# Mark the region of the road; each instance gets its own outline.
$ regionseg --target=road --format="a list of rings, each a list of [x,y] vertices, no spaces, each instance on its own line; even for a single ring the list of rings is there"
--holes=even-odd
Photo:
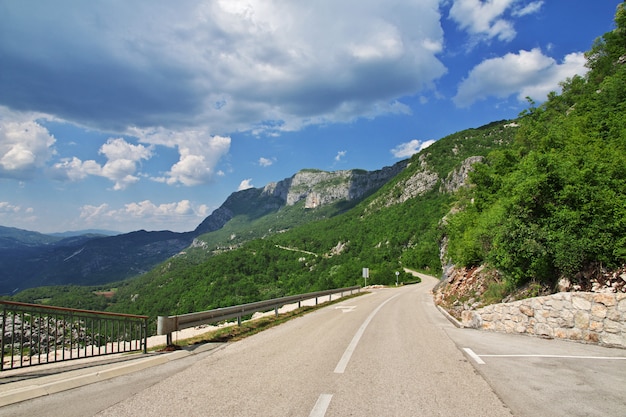
[[[457,329],[440,314],[433,304],[430,291],[435,279],[427,279],[422,284],[380,290],[321,309],[241,341],[221,346],[214,350],[112,380],[2,408],[0,415],[23,416],[41,415],[54,416],[312,416],[526,416],[617,415],[626,408],[623,389],[626,378],[626,356],[624,351],[558,341]],[[531,352],[532,356],[512,356]],[[590,358],[574,360],[571,356]]]

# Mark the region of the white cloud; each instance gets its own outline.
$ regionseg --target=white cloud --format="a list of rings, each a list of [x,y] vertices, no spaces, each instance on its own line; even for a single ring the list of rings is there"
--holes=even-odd
[[[29,179],[33,177],[37,169],[44,167],[45,163],[54,153],[53,145],[56,141],[46,128],[33,120],[25,120],[14,113],[3,111],[0,115],[0,177],[4,177],[20,179]]]
[[[188,186],[193,186],[212,181],[215,175],[222,175],[214,169],[223,156],[227,154],[230,148],[231,138],[216,135],[212,136],[205,130],[190,130],[174,131],[162,128],[150,129],[134,129],[129,131],[138,137],[142,142],[151,144],[177,148],[179,153],[179,161],[173,165],[165,177],[153,178],[154,180],[172,185],[179,183]]]
[[[14,205],[8,202],[4,202],[0,201],[0,214],[4,214],[7,213],[12,214],[21,212],[22,210],[20,206]]]
[[[347,151],[343,150],[345,151],[339,151],[335,157],[336,158],[334,158],[336,162],[340,162],[346,155],[347,153]]]
[[[260,157],[258,163],[261,167],[267,167],[272,166],[276,159],[274,158],[270,158]]]
[[[100,148],[99,153],[105,156],[107,159],[106,163],[102,166],[93,160],[81,161],[78,157],[66,158],[53,165],[51,170],[53,178],[60,179],[68,179],[74,181],[85,179],[88,175],[100,176],[108,179],[114,182],[114,190],[123,190],[128,186],[139,181],[139,177],[135,175],[137,170],[137,166],[141,160],[146,160],[152,158],[152,150],[142,145],[134,145],[121,138],[111,138]]]
[[[237,191],[240,191],[252,188],[254,188],[254,187],[251,182],[253,182],[252,181],[251,177],[250,179],[243,179],[238,187]]]
[[[347,121],[408,110],[396,99],[418,93],[444,74],[445,68],[437,57],[443,45],[443,33],[440,23],[439,0],[404,1],[321,0],[308,4],[275,0],[191,0],[181,3],[159,0],[149,2],[109,2],[96,5],[60,0],[54,4],[33,8],[24,3],[12,2],[0,18],[0,26],[5,34],[0,41],[0,53],[7,64],[0,85],[4,103],[27,106],[71,122],[110,131],[122,131],[131,126],[145,128],[162,126],[169,130],[207,129],[211,132],[260,131],[269,133],[296,129],[313,124]],[[11,81],[18,78],[37,80],[38,88]],[[187,177],[175,171],[179,181]]]
[[[121,208],[116,209],[105,203],[98,206],[90,205],[85,205],[80,208],[80,218],[84,227],[94,226],[108,228],[115,230],[135,230],[138,222],[142,224],[150,224],[153,230],[173,230],[178,229],[183,225],[188,228],[179,231],[193,230],[208,214],[208,207],[204,205],[195,205],[187,199],[176,202],[156,204],[149,200],[127,203]]]
[[[5,201],[0,201],[0,222],[5,225],[9,225],[16,227],[28,229],[38,220],[33,207],[24,207]]]
[[[538,12],[540,10],[544,3],[544,1],[540,0],[542,1],[538,1],[532,2],[524,6],[513,11],[513,16],[520,17],[521,17]]]
[[[541,7],[544,1],[536,1],[524,6],[518,6],[519,0],[454,0],[452,7],[450,9],[450,17],[458,24],[461,29],[466,31],[471,35],[479,39],[488,40],[496,38],[501,41],[509,42],[516,37],[516,33],[513,22],[506,14],[509,9],[513,8],[511,15],[514,17],[521,17],[532,13],[536,13]]]
[[[510,53],[502,57],[485,60],[472,69],[466,78],[460,84],[456,95],[453,99],[457,106],[466,107],[477,101],[491,96],[501,98],[506,98],[515,94],[520,101],[524,101],[527,95],[537,101],[544,101],[550,91],[559,91],[559,83],[577,74],[582,76],[586,73],[584,53],[573,53],[566,56],[561,64],[557,63],[554,59],[543,54],[540,49],[536,48],[530,51],[521,50],[518,54]]]
[[[433,144],[436,140],[432,140],[420,141],[415,139],[408,142],[400,144],[391,150],[392,155],[397,158],[408,158],[424,149]]]

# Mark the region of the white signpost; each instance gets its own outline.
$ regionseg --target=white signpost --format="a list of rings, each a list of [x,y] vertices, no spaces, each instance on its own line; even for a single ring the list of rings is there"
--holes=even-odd
[[[369,276],[369,268],[363,268],[363,277],[365,280],[365,288],[367,285],[367,279]]]

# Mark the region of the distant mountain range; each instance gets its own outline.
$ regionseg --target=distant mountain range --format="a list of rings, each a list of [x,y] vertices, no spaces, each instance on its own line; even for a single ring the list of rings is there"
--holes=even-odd
[[[123,234],[120,232],[107,230],[95,229],[85,229],[87,230],[74,231],[70,231],[51,233],[47,234],[51,236],[64,238],[69,237],[74,237],[84,235],[90,235],[113,236]]]
[[[81,285],[98,285],[122,280],[142,274],[190,246],[198,236],[219,230],[237,215],[252,219],[258,218],[303,201],[306,208],[319,207],[340,201],[357,201],[377,190],[406,167],[407,161],[402,161],[392,166],[375,171],[353,170],[330,172],[309,169],[303,170],[291,177],[261,188],[252,188],[234,193],[193,231],[182,233],[167,231],[147,231],[143,230],[122,234],[100,230],[47,234],[0,226],[0,295],[13,295],[22,290],[33,287],[74,284]]]

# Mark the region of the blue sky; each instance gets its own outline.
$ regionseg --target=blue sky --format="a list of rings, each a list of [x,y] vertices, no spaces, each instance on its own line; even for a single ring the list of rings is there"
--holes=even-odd
[[[558,91],[560,81],[586,71],[583,54],[598,37],[612,29],[617,0],[387,0],[316,0],[305,3],[279,0],[149,1],[70,1],[0,0],[0,225],[48,233],[95,228],[126,232],[139,229],[191,231],[233,192],[246,187],[259,187],[289,177],[305,167],[326,170],[360,169],[375,170],[404,159],[436,140],[456,131],[514,117],[527,107],[526,96],[540,103],[550,91]]]

